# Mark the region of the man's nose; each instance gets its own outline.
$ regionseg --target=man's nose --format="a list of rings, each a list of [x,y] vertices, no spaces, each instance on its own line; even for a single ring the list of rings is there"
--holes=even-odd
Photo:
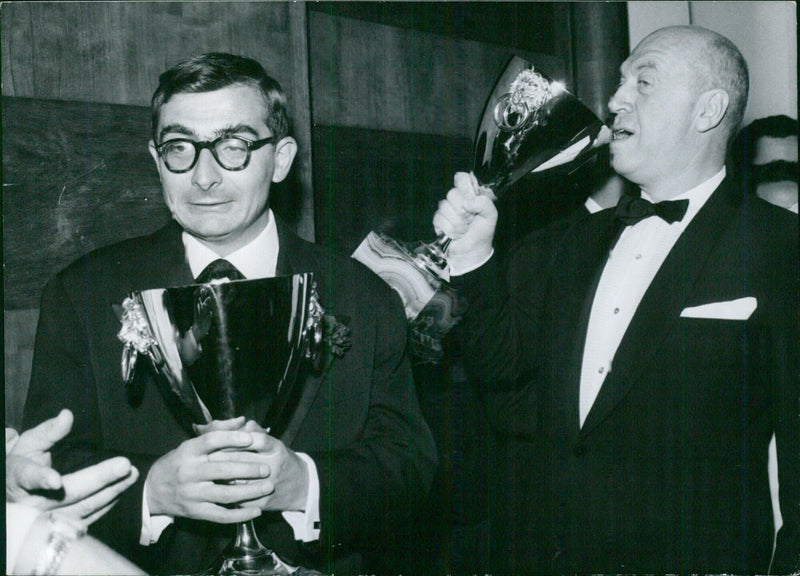
[[[209,190],[215,185],[221,183],[221,168],[214,158],[210,150],[204,149],[201,150],[192,174],[192,183],[199,188],[205,191]]]
[[[608,109],[612,115],[616,115],[621,112],[630,111],[631,107],[631,100],[628,89],[625,84],[621,84],[610,98],[608,104]]]

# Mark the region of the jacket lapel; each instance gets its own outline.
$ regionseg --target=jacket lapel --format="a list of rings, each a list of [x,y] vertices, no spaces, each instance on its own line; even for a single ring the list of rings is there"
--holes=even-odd
[[[731,182],[727,178],[712,195],[682,234],[668,255],[645,294],[615,354],[613,370],[604,383],[581,429],[581,435],[587,434],[608,416],[636,382],[640,379],[664,340],[671,332],[677,322],[686,300],[723,232],[727,228],[737,209],[738,203],[735,199]]]
[[[614,231],[613,211],[604,211],[593,215],[585,214],[577,218],[575,222],[567,231],[567,237],[552,263],[555,268],[552,284],[549,289],[549,309],[551,316],[551,330],[548,341],[553,359],[551,378],[556,385],[549,387],[552,395],[552,406],[559,412],[554,416],[567,425],[564,429],[576,434],[579,426],[578,400],[582,358],[588,315],[596,286]]]
[[[134,267],[137,277],[131,279],[130,286],[137,286],[141,289],[186,285],[194,282],[190,267],[186,261],[184,248],[181,236],[182,231],[179,225],[171,219],[170,222],[147,239],[148,245],[138,254],[142,261],[139,266]]]

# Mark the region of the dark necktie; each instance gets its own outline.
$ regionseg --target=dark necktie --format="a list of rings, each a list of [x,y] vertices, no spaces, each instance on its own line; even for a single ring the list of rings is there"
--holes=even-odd
[[[666,201],[659,202],[654,204],[638,196],[623,195],[618,202],[616,209],[616,217],[623,225],[633,225],[646,218],[653,216],[658,216],[668,223],[673,223],[681,220],[686,213],[689,203],[689,199]]]
[[[245,278],[239,270],[228,261],[224,259],[218,259],[211,262],[198,276],[196,280],[197,284],[202,284],[221,279],[226,278],[230,280],[241,280]]]

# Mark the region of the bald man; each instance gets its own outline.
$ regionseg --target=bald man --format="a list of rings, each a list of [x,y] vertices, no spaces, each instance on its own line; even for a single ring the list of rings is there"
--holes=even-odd
[[[641,191],[622,199],[616,209],[580,214],[545,239],[549,260],[544,279],[531,277],[530,256],[542,248],[542,235],[519,245],[502,266],[491,245],[498,212],[485,196],[477,196],[468,175],[461,174],[434,216],[434,227],[450,237],[451,275],[462,284],[471,303],[464,320],[472,371],[508,397],[510,430],[501,449],[503,463],[490,473],[504,499],[491,517],[500,546],[493,559],[497,573],[627,572],[782,573],[800,570],[800,420],[798,374],[798,225],[791,213],[753,198],[745,198],[724,168],[727,149],[742,120],[748,93],[748,70],[740,51],[726,38],[703,28],[683,26],[661,29],[646,37],[622,64],[620,85],[608,104],[614,119],[610,149],[613,168]],[[768,445],[773,432],[777,438],[782,525],[773,556],[774,529],[768,475]]]

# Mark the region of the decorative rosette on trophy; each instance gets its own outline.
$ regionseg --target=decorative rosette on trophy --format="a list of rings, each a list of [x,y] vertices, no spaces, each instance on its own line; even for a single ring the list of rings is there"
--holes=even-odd
[[[140,354],[148,358],[168,396],[176,400],[194,423],[203,424],[215,419],[227,419],[242,415],[265,422],[271,434],[279,434],[292,415],[297,394],[295,384],[302,361],[313,361],[322,339],[322,309],[318,301],[312,273],[281,277],[190,285],[133,292],[123,303],[120,311],[122,326],[118,337],[123,341],[122,372],[126,385],[132,382]],[[204,574],[284,575],[290,572],[273,553],[260,543],[252,521],[236,525],[236,537],[218,560]]]
[[[514,56],[506,64],[487,101],[476,135],[473,172],[478,181],[480,193],[490,195],[493,200],[501,196],[521,178],[527,174],[583,161],[592,154],[604,123],[562,84],[551,79],[522,58]],[[449,275],[446,253],[450,240],[443,236],[429,244],[419,242],[410,246],[372,231],[352,256],[375,271],[400,294],[406,306],[407,318],[413,322],[430,302],[441,308],[433,296],[447,290]],[[453,321],[439,322],[446,330]]]

